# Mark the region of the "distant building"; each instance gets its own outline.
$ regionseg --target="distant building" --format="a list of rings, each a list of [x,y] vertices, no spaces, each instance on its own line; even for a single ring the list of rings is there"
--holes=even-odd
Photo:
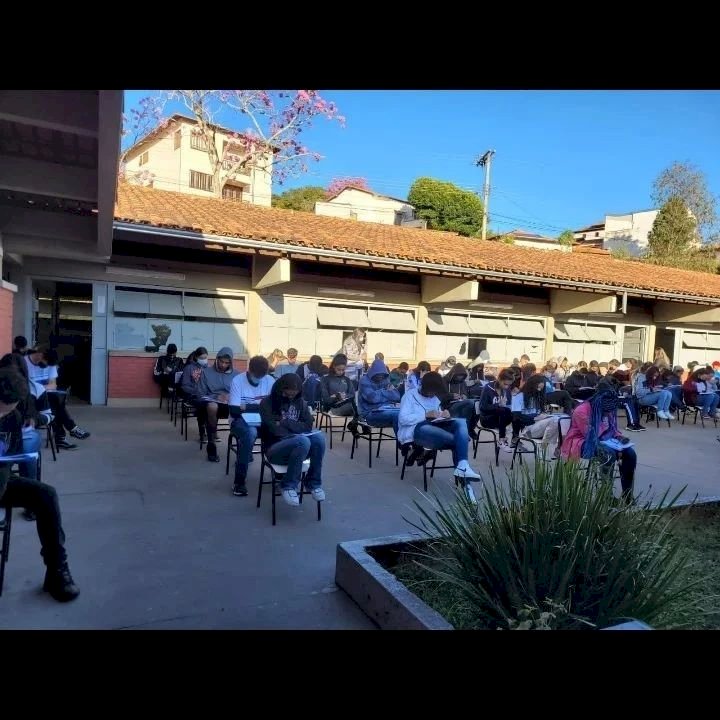
[[[567,252],[571,252],[571,246],[564,245],[558,242],[557,238],[548,237],[535,233],[528,232],[521,229],[517,229],[509,232],[487,238],[490,240],[500,241],[502,238],[510,236],[514,239],[514,245],[521,247],[528,247],[543,250],[547,250]]]
[[[126,152],[124,173],[127,179],[154,188],[208,197],[212,197],[212,170],[209,156],[205,147],[205,137],[193,131],[197,123],[194,119],[177,114],[169,119],[168,123],[152,131]],[[271,207],[272,178],[271,163],[268,159],[263,165],[245,168],[226,179],[223,189],[223,198]],[[232,131],[221,127],[215,127],[218,154],[222,158],[225,146]]]
[[[573,232],[576,244],[593,247],[602,248],[605,235],[605,222],[602,222],[582,228]]]
[[[622,249],[634,256],[640,256],[646,252],[648,245],[648,237],[658,213],[658,209],[651,209],[624,214],[609,214],[605,216],[605,221],[574,231],[575,243],[611,251]]]
[[[315,206],[315,213],[318,215],[391,225],[397,225],[413,227],[426,228],[426,221],[416,219],[414,206],[403,200],[383,195],[357,187],[349,186],[325,201],[317,202]]]

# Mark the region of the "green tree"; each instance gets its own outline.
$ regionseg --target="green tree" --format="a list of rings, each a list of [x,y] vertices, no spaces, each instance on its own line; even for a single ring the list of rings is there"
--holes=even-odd
[[[573,232],[570,230],[564,230],[558,237],[558,243],[565,246],[569,246],[573,245],[575,240]]]
[[[482,228],[483,206],[482,201],[473,192],[464,190],[453,184],[432,178],[424,177],[416,180],[411,187],[408,197],[408,202],[415,207],[418,218],[427,220],[429,229],[452,231],[465,236],[475,236]]]
[[[703,239],[709,239],[718,221],[716,206],[716,198],[710,193],[705,175],[700,169],[688,162],[675,162],[660,173],[654,182],[651,195],[653,203],[659,207],[664,205],[672,198],[680,199],[691,212],[696,220],[698,230]]]
[[[278,195],[273,195],[272,200],[272,206],[279,208],[288,209],[306,212],[314,212],[316,202],[324,200],[325,196],[325,188],[318,186],[304,186],[297,188],[288,190]]]

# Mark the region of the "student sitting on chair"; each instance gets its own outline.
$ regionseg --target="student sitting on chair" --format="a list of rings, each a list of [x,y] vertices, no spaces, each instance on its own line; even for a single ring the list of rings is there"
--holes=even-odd
[[[199,425],[207,427],[207,457],[209,462],[220,462],[216,446],[218,441],[217,426],[219,419],[227,419],[229,415],[229,399],[232,382],[239,373],[233,367],[233,352],[231,348],[225,347],[218,351],[215,362],[211,366],[205,367],[198,382],[196,406]]]
[[[398,404],[401,398],[399,392],[390,385],[389,376],[383,360],[374,360],[367,374],[362,377],[359,386],[359,394],[358,409],[361,420],[371,427],[379,428],[392,426],[397,433],[397,426],[399,409]]]
[[[685,382],[682,387],[685,401],[688,406],[693,406],[702,408],[702,415],[703,419],[720,419],[720,411],[718,411],[718,405],[720,402],[720,398],[714,390],[714,386],[710,385],[709,381],[712,376],[712,369],[700,366],[696,369]]]
[[[645,363],[636,374],[634,380],[633,385],[635,394],[641,407],[657,406],[657,417],[664,420],[670,420],[674,418],[669,411],[673,398],[672,393],[668,390],[662,388],[659,376],[660,372],[658,368],[650,363]]]
[[[355,390],[352,382],[346,375],[347,357],[341,353],[332,358],[328,374],[323,376],[320,381],[321,397],[321,405],[323,410],[337,416],[346,417],[356,415],[354,400]]]
[[[483,427],[489,429],[497,429],[500,441],[500,448],[507,452],[511,451],[506,438],[507,427],[512,423],[511,405],[512,399],[510,388],[515,378],[514,373],[509,370],[503,370],[496,381],[487,384],[483,387],[480,397],[480,422]]]
[[[245,413],[254,414],[259,413],[260,403],[270,395],[275,379],[269,372],[269,361],[262,356],[254,356],[249,361],[247,371],[234,377],[231,384],[229,400],[230,412],[233,417],[231,432],[237,441],[237,447],[234,482],[232,492],[236,496],[247,496],[246,480],[249,464],[252,459],[252,452],[257,436],[257,423],[248,423]]]
[[[564,415],[560,416],[545,412],[546,398],[545,394],[546,378],[540,374],[536,374],[525,383],[521,392],[512,399],[513,428],[513,445],[517,444],[519,437],[524,436],[534,439],[540,439],[543,448],[547,448],[552,442],[556,445],[552,458],[557,459],[561,448],[558,443],[559,433],[566,434],[570,426],[570,417]]]
[[[573,414],[570,428],[564,438],[561,450],[561,457],[566,460],[597,459],[600,465],[601,473],[607,480],[611,480],[614,463],[619,460],[622,494],[626,502],[632,502],[632,495],[637,457],[633,448],[629,446],[629,440],[620,433],[617,426],[617,411],[619,402],[617,381],[607,378],[599,383],[593,396],[579,405]],[[607,440],[611,445],[604,445]]]
[[[449,410],[451,417],[464,419],[467,424],[468,434],[474,441],[478,437],[475,429],[479,417],[475,410],[476,406],[476,400],[468,397],[468,388],[466,382],[468,374],[462,363],[456,363],[444,379],[447,386],[447,392],[440,398],[443,409]]]
[[[153,379],[160,387],[162,399],[168,396],[168,388],[174,385],[175,377],[175,373],[183,371],[184,365],[183,360],[177,356],[178,350],[176,344],[172,343],[167,345],[167,353],[157,359],[153,372]]]
[[[10,462],[0,464],[0,505],[10,512],[18,506],[35,515],[37,532],[41,543],[41,554],[46,567],[45,581],[43,587],[56,601],[63,602],[75,599],[80,592],[71,575],[64,546],[65,536],[62,526],[57,492],[53,487],[29,478],[10,476]],[[0,368],[0,433],[7,437],[7,442],[0,442],[0,455],[12,455],[23,452],[22,430],[23,420],[16,406],[28,393],[27,383],[23,377],[11,367]]]
[[[425,374],[431,371],[431,365],[426,361],[420,361],[415,369],[407,374],[405,385],[405,392],[406,392],[412,389],[417,389],[420,385],[420,381]]]
[[[287,505],[299,506],[298,487],[301,479],[303,462],[309,457],[310,465],[305,481],[311,492],[313,499],[320,502],[325,500],[325,493],[322,487],[322,464],[325,451],[325,436],[319,431],[313,431],[313,419],[308,406],[301,396],[301,383],[298,375],[288,374],[278,379],[274,384],[269,397],[265,398],[260,405],[260,413],[262,422],[261,431],[265,448],[265,455],[269,463],[287,466],[287,470],[281,481],[282,496]]]
[[[423,376],[420,387],[406,392],[400,404],[397,435],[399,443],[403,446],[407,464],[412,465],[416,460],[420,465],[427,461],[431,453],[425,454],[423,448],[434,450],[452,449],[453,453],[454,475],[461,481],[469,500],[474,501],[474,494],[469,482],[483,479],[468,464],[468,447],[469,439],[466,422],[460,418],[452,418],[447,410],[441,410],[439,397],[447,392],[444,380],[438,372],[430,372]]]

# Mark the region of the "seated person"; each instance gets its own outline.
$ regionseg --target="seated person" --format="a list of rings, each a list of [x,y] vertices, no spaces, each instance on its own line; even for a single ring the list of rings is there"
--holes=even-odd
[[[296,373],[300,378],[302,383],[303,382],[313,375],[319,378],[328,373],[328,368],[324,365],[320,356],[316,355],[312,355],[307,362],[303,363],[297,367]]]
[[[248,423],[243,413],[259,413],[261,401],[270,395],[275,379],[269,372],[269,361],[262,356],[254,356],[249,360],[247,372],[234,375],[231,383],[229,397],[230,411],[233,417],[231,432],[237,440],[237,447],[234,482],[232,492],[236,496],[247,496],[246,479],[249,465],[252,460],[252,452],[257,436],[257,424]]]
[[[641,407],[653,406],[657,406],[657,415],[659,419],[670,420],[673,418],[669,411],[673,398],[672,394],[668,389],[663,389],[659,377],[660,372],[658,367],[646,362],[635,376],[634,385],[634,392]]]
[[[425,447],[434,450],[451,449],[453,453],[454,476],[460,480],[469,499],[475,501],[474,493],[469,483],[476,480],[482,480],[481,476],[472,469],[468,462],[468,448],[469,438],[466,424],[461,418],[451,418],[449,412],[440,408],[440,396],[448,391],[444,381],[438,372],[429,372],[423,377],[419,388],[409,390],[404,396],[400,405],[397,434],[399,443],[403,446],[407,464],[410,465],[417,460],[420,465],[430,457],[422,452]]]
[[[323,410],[342,417],[354,416],[356,412],[354,397],[355,391],[353,383],[345,374],[347,363],[346,355],[338,354],[332,359],[328,374],[323,376],[320,381],[321,397],[321,405]]]
[[[271,354],[267,358],[269,366],[269,374],[275,375],[276,370],[280,364],[286,360],[284,352],[279,348],[275,348]],[[279,377],[279,374],[276,376]]]
[[[285,359],[281,360],[276,366],[274,375],[278,378],[285,374],[292,373],[296,373],[298,368],[297,357],[298,359],[298,350],[295,348],[288,348]]]
[[[476,427],[479,416],[476,412],[476,400],[468,397],[468,389],[466,383],[468,374],[462,363],[456,363],[444,379],[448,388],[441,398],[441,407],[448,410],[452,418],[462,418],[466,421],[469,436],[474,439],[478,438]]]
[[[390,381],[392,386],[400,391],[401,395],[404,393],[404,386],[409,370],[409,366],[407,362],[401,362],[397,368],[390,372]]]
[[[597,385],[602,377],[602,375],[599,364],[596,360],[591,360],[588,366],[588,369],[585,376],[588,387],[592,387],[594,389]]]
[[[217,354],[215,362],[204,368],[198,382],[195,403],[197,411],[198,425],[206,427],[207,441],[207,457],[209,462],[220,462],[216,445],[218,441],[217,426],[219,419],[227,419],[229,415],[229,401],[232,381],[239,373],[233,367],[233,350],[228,347],[223,347]]]
[[[511,404],[512,400],[510,388],[516,377],[510,370],[503,370],[496,381],[488,383],[483,387],[479,401],[480,425],[488,429],[498,429],[501,450],[510,451],[506,436],[506,430],[512,421]]]
[[[74,600],[80,592],[71,575],[64,546],[65,536],[62,526],[57,493],[53,487],[26,477],[12,477],[10,463],[0,463],[0,505],[10,512],[18,506],[34,515],[41,546],[41,554],[46,567],[43,589],[59,602]],[[23,452],[22,428],[23,419],[16,406],[28,395],[27,383],[21,374],[9,366],[0,369],[0,432],[8,438],[7,443],[1,443],[0,455],[12,455]]]
[[[718,405],[720,402],[720,397],[709,383],[710,378],[712,375],[712,369],[700,366],[689,377],[682,386],[685,402],[689,406],[701,407],[702,411],[702,415],[703,419],[720,419],[720,411],[718,411]]]
[[[665,389],[672,393],[672,401],[670,407],[670,412],[673,412],[676,408],[681,407],[683,403],[682,390],[682,383],[679,378],[675,375],[670,367],[662,367],[659,374],[659,384]]]
[[[175,386],[175,373],[182,371],[184,366],[183,360],[177,356],[177,346],[173,342],[167,345],[166,354],[158,358],[154,367],[153,376],[155,382],[160,385],[161,393],[161,397],[167,397],[169,388]]]
[[[195,402],[197,398],[198,383],[203,371],[208,365],[208,350],[201,345],[188,356],[178,388],[179,397],[188,402]],[[200,438],[204,441],[205,437],[205,424],[198,415],[197,419]]]
[[[23,336],[16,336],[14,339],[12,352],[21,356],[26,354],[28,349],[28,343],[27,339]]]
[[[536,374],[537,370],[535,364],[528,361],[521,368],[521,387],[531,377]]]
[[[592,381],[588,379],[587,371],[579,363],[577,369],[573,370],[565,380],[564,389],[574,399],[584,400],[594,394],[594,387],[590,385]]]
[[[445,377],[453,368],[457,361],[455,356],[449,356],[446,360],[441,363],[437,370],[441,376]]]
[[[91,434],[78,426],[69,414],[66,404],[66,393],[58,391],[57,384],[58,373],[57,362],[57,354],[51,350],[39,348],[32,348],[24,357],[26,363],[31,392],[35,398],[38,411],[51,410],[54,416],[53,429],[57,448],[68,450],[76,449],[77,445],[67,441],[66,430],[76,439],[87,439]]]
[[[260,412],[262,423],[261,429],[265,455],[270,464],[287,465],[287,471],[280,482],[283,500],[290,506],[299,506],[298,489],[302,473],[302,464],[309,456],[310,464],[305,481],[306,485],[311,491],[313,499],[319,502],[324,501],[326,496],[322,486],[322,464],[325,451],[325,438],[323,433],[313,430],[313,419],[308,406],[301,396],[301,382],[296,374],[287,374],[278,379],[272,387],[271,394],[260,403]]]
[[[385,362],[385,358],[383,353],[381,352],[377,352],[374,359],[382,362],[388,374],[390,374],[390,372],[389,368]]]
[[[567,390],[556,389],[556,385],[553,381],[553,371],[550,365],[546,365],[541,372],[546,379],[546,386],[545,395],[547,403],[560,406],[565,414],[571,415],[575,406],[575,402],[570,394]]]
[[[602,476],[608,480],[612,479],[614,463],[619,460],[622,491],[622,497],[627,502],[632,502],[633,496],[634,475],[638,457],[632,447],[617,450],[603,445],[603,440],[618,440],[622,446],[630,441],[619,432],[617,425],[617,410],[619,402],[617,382],[605,379],[599,383],[594,396],[579,405],[573,414],[570,428],[565,436],[561,450],[561,457],[566,460],[597,459],[600,464]]]
[[[430,364],[426,361],[420,361],[415,369],[407,374],[405,385],[405,393],[409,390],[418,388],[422,377],[428,372],[430,372],[431,368]]]
[[[359,384],[358,411],[360,419],[371,427],[385,427],[392,426],[397,433],[397,420],[399,411],[400,393],[391,386],[386,366],[382,360],[374,360],[367,374],[362,377]],[[356,429],[352,420],[347,427],[355,434]]]
[[[552,459],[559,457],[560,447],[558,440],[560,432],[565,436],[570,426],[570,418],[566,415],[560,416],[545,412],[546,399],[545,395],[546,379],[542,374],[535,374],[525,384],[521,392],[512,399],[512,406],[513,446],[516,445],[521,435],[534,439],[540,439],[543,449],[547,449],[551,443],[555,444]]]

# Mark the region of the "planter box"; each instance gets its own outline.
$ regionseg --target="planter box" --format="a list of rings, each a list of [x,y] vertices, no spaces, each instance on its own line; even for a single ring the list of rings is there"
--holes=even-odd
[[[413,593],[384,567],[392,566],[402,553],[410,550],[411,546],[423,545],[424,539],[420,534],[414,533],[340,543],[337,548],[335,581],[381,629],[396,630],[454,630],[453,626],[438,613]],[[720,504],[720,496],[702,498],[697,501],[682,501],[673,506],[673,510],[691,506],[708,506]],[[651,630],[651,627],[640,621],[634,620],[603,629],[604,630]]]

